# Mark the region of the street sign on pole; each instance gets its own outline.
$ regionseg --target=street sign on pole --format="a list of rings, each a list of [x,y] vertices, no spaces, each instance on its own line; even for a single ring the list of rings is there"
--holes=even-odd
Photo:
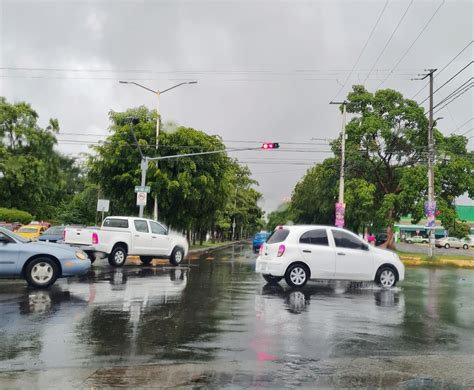
[[[146,206],[147,202],[147,192],[137,192],[137,206]]]
[[[108,199],[98,199],[97,204],[97,212],[109,212],[109,208],[110,202]]]
[[[141,192],[151,193],[150,192],[150,187],[148,186],[135,186],[135,191],[136,193]]]

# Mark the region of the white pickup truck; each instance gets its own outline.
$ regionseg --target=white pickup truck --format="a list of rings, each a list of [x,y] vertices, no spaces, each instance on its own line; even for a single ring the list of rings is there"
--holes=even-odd
[[[113,216],[104,219],[101,229],[65,228],[64,241],[68,245],[79,247],[87,253],[92,262],[99,258],[107,257],[110,265],[117,267],[123,266],[128,255],[139,256],[142,263],[147,265],[156,257],[169,259],[172,265],[179,265],[187,255],[188,249],[188,243],[185,237],[177,233],[169,232],[165,226],[158,222],[142,218]]]

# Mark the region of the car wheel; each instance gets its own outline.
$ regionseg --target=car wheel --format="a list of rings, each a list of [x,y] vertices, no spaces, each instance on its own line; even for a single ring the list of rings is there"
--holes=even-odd
[[[272,284],[276,284],[280,282],[283,278],[283,277],[272,276],[267,274],[262,274],[263,277],[267,283]]]
[[[153,259],[153,257],[151,256],[140,256],[140,261],[141,261],[143,265],[150,265]]]
[[[412,241],[410,240],[405,241],[409,244],[412,244]]]
[[[184,250],[178,247],[176,247],[173,251],[170,257],[170,263],[175,266],[176,266],[180,265],[184,258]]]
[[[56,280],[58,276],[59,272],[58,266],[56,262],[48,258],[37,258],[29,263],[26,268],[25,277],[27,282],[32,286],[38,288],[46,288],[52,285]]]
[[[445,249],[449,249],[450,247],[450,245],[449,244],[445,244],[444,247]]]
[[[291,287],[302,287],[306,284],[309,279],[309,270],[305,265],[301,264],[295,264],[290,266],[287,270],[285,274],[285,280],[287,284]]]
[[[464,244],[463,247],[463,249],[467,250],[468,248],[469,250],[469,246],[466,244]]]
[[[127,257],[127,250],[123,247],[119,245],[119,246],[114,247],[108,258],[109,264],[112,266],[116,267],[120,267],[124,265],[126,261]]]
[[[93,264],[95,262],[96,258],[96,256],[92,254],[87,253],[88,256],[90,260],[91,264]]]
[[[378,271],[376,278],[376,284],[384,288],[391,288],[395,286],[397,282],[397,280],[395,272],[392,268],[388,267],[384,267]]]

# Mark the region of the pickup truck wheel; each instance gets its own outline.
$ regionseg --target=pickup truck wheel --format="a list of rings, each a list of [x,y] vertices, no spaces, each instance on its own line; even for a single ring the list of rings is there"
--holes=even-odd
[[[48,258],[37,258],[29,263],[26,268],[25,277],[28,284],[34,287],[39,288],[46,288],[52,285],[56,280],[58,276],[58,267],[56,263],[52,260]]]
[[[175,266],[176,266],[180,265],[184,258],[184,250],[178,247],[174,249],[170,257],[170,263]]]
[[[109,264],[115,267],[119,267],[123,266],[126,260],[127,256],[127,251],[124,247],[120,246],[115,246],[117,247],[114,247],[108,258]]]
[[[140,261],[141,261],[143,265],[150,265],[153,259],[153,257],[151,256],[140,256]]]
[[[463,247],[463,249],[468,250],[466,249],[470,249],[469,248],[468,244],[464,244]]]

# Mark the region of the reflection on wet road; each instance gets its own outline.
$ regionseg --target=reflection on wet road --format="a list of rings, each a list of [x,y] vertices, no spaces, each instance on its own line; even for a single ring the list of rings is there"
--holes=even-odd
[[[21,281],[0,281],[0,371],[75,368],[93,368],[173,363],[178,364],[205,363],[215,371],[232,372],[225,364],[236,364],[239,370],[252,378],[249,383],[272,387],[277,383],[304,384],[340,371],[361,370],[350,366],[345,359],[372,359],[363,365],[368,372],[373,357],[387,364],[409,365],[421,356],[441,356],[445,362],[469,359],[474,349],[474,307],[472,302],[474,279],[474,271],[450,269],[443,270],[412,268],[407,270],[406,281],[394,290],[382,290],[371,285],[337,282],[332,283],[312,282],[300,290],[291,290],[282,281],[280,286],[268,286],[254,271],[255,257],[248,246],[237,246],[212,253],[190,262],[189,267],[174,268],[127,265],[121,269],[114,269],[103,263],[95,265],[92,272],[83,278],[62,280],[49,290],[41,291],[30,289]],[[247,377],[229,379],[223,375],[217,379],[207,378],[203,382],[224,385],[247,382]],[[462,378],[458,383],[470,384],[469,379]],[[324,385],[336,386],[334,382],[320,382]],[[392,363],[402,357],[404,362]]]

